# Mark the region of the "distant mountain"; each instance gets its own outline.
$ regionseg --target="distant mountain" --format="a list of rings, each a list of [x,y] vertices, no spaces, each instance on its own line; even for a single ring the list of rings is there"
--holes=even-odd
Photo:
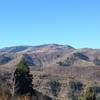
[[[7,68],[12,68],[20,61],[21,57],[23,57],[24,56],[27,62],[31,68],[51,67],[56,66],[56,67],[58,66],[62,67],[75,66],[96,66],[100,64],[100,60],[99,62],[100,56],[100,50],[98,49],[90,49],[86,48],[80,49],[75,49],[74,47],[67,45],[51,44],[45,44],[47,45],[33,46],[18,46],[8,47],[1,49],[0,50],[0,67]]]
[[[18,53],[17,52],[25,51],[26,50],[26,51],[36,52],[37,50],[42,50],[43,49],[44,50],[43,52],[46,52],[47,50],[62,50],[62,49],[72,49],[73,47],[69,46],[70,45],[46,44],[46,45],[40,45],[40,46],[13,46],[13,47],[7,47],[0,50],[0,52]],[[42,52],[42,51],[41,52]]]

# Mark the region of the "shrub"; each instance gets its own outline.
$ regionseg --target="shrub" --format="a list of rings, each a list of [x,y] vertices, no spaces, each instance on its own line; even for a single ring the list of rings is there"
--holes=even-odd
[[[100,65],[100,59],[96,58],[93,60],[93,61],[95,65]]]
[[[70,81],[69,84],[70,88],[74,91],[81,91],[83,88],[83,84],[81,82],[77,81]]]
[[[96,96],[95,93],[94,93],[92,88],[90,87],[88,88],[87,89],[84,96],[84,100],[96,100]]]
[[[58,96],[59,93],[61,89],[61,83],[58,83],[60,82],[53,80],[55,81],[51,81],[50,84],[51,89],[52,93],[54,96]]]

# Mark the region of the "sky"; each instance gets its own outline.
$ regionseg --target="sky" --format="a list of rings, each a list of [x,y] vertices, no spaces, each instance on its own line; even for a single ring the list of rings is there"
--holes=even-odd
[[[77,48],[82,48],[86,47],[91,48],[100,48],[100,0],[0,0],[0,48],[12,46],[21,45],[33,45],[50,44],[54,43],[59,44],[67,44]]]

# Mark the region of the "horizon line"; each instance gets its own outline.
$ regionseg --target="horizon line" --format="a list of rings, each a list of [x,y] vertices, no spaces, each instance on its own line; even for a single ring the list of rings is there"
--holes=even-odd
[[[1,47],[0,48],[1,49],[13,47],[21,47],[19,46],[26,47],[24,46],[30,47],[34,47],[41,46],[52,45],[56,45],[69,46],[76,49],[100,49],[98,46],[98,48],[96,47],[76,47],[68,44],[60,43],[43,43],[45,44],[41,43],[43,44],[36,44],[32,45],[32,44],[27,45],[29,44],[25,44],[19,45],[20,44],[14,45],[12,45]]]

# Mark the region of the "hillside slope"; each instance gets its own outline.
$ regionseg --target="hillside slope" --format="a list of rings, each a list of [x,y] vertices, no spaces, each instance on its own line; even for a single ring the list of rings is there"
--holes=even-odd
[[[48,45],[32,46],[20,46],[10,47],[4,48],[0,50],[0,67],[7,68],[5,67],[9,68],[13,68],[20,60],[20,58],[24,56],[27,62],[31,68],[35,68],[46,67],[56,65],[54,66],[59,66],[59,65],[64,67],[69,66],[94,66],[99,65],[100,51],[99,49],[87,49],[89,48],[81,49],[76,49],[68,45],[49,44]]]
[[[60,85],[61,86],[59,90],[58,95],[56,98],[58,98],[58,100],[65,100],[65,96],[66,97],[68,98],[67,94],[69,89],[69,83],[70,81],[74,81],[76,82],[78,81],[84,85],[84,90],[86,87],[93,86],[100,87],[100,49],[93,49],[87,48],[77,49],[68,45],[49,44],[45,45],[35,46],[20,46],[10,47],[4,48],[0,50],[0,71],[2,71],[2,75],[3,75],[5,79],[7,79],[11,81],[13,73],[15,69],[17,64],[18,64],[22,57],[24,57],[29,66],[30,66],[32,75],[33,75],[33,79],[34,89],[43,94],[43,95],[47,95],[51,97],[54,96],[52,90],[51,86],[51,82],[53,82],[57,81]],[[78,91],[78,94],[76,91],[77,95],[80,95]],[[6,75],[3,73],[7,73],[7,75]]]

